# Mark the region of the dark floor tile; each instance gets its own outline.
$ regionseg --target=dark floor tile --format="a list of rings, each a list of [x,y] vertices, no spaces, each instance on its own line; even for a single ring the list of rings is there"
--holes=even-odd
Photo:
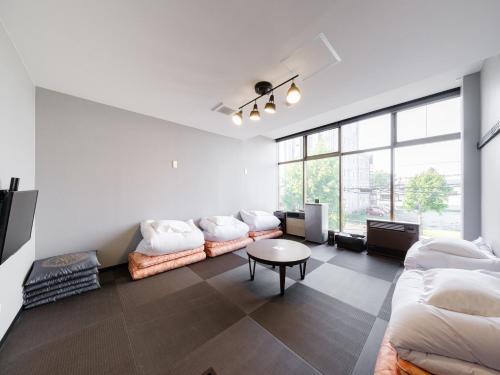
[[[125,312],[127,326],[138,369],[144,374],[166,374],[176,362],[183,358],[203,343],[220,333],[243,317],[244,313],[207,284],[202,282],[168,295],[160,299]]]
[[[165,296],[200,282],[203,281],[199,276],[187,267],[182,267],[143,279],[134,281],[125,279],[121,279],[116,281],[118,293],[125,309],[131,309],[136,307],[159,299]]]
[[[286,276],[291,279],[297,281],[301,280],[300,274],[300,270],[299,265],[294,265],[296,266],[286,268]],[[313,258],[309,258],[307,262],[306,269],[306,275],[323,264],[324,263]],[[278,273],[279,275],[279,267],[272,268],[271,266],[264,266]]]
[[[53,303],[22,311],[20,317],[14,324],[6,340],[0,349],[0,360],[7,358],[12,358],[32,349],[71,334],[110,317],[122,313],[121,304],[114,284],[106,284],[101,289],[70,297]]]
[[[203,279],[208,279],[217,275],[224,272],[247,263],[242,257],[231,253],[229,253],[213,258],[207,258],[205,261],[192,264],[188,266],[194,272]]]
[[[208,283],[240,308],[247,314],[253,311],[269,300],[273,297],[280,293],[279,275],[267,268],[258,264],[256,264],[254,281],[250,280],[248,261],[247,264],[225,272],[207,280]],[[296,282],[286,276],[285,283],[285,289]]]
[[[329,263],[343,267],[391,282],[393,281],[396,274],[402,267],[401,262],[390,258],[373,255],[369,255],[365,252],[359,253],[346,250],[340,251],[338,253],[334,258],[329,261]]]
[[[22,375],[29,374],[46,375],[111,374],[121,375],[126,374],[137,374],[122,315],[120,314],[79,331],[26,352],[19,356],[14,360],[8,363],[0,361],[1,374],[6,375]]]
[[[204,370],[211,367],[219,375],[247,374],[251,375],[258,374],[301,374],[320,374],[313,368],[284,345],[266,330],[249,317],[245,317],[241,320],[198,348],[176,365],[172,373],[180,375],[202,374]]]
[[[387,322],[381,319],[377,319],[374,324],[370,333],[360,356],[352,373],[354,375],[360,375],[373,374],[374,372],[377,357],[380,349],[380,345],[382,341],[386,331],[387,327]]]
[[[291,349],[317,369],[326,374],[350,374],[354,368],[375,320],[373,316],[301,284],[296,284],[289,288],[283,297],[276,297],[251,314],[252,318],[273,334]]]
[[[385,299],[379,312],[378,317],[386,321],[389,321],[391,316],[392,308],[392,299],[395,288],[395,284],[393,283],[387,294]]]

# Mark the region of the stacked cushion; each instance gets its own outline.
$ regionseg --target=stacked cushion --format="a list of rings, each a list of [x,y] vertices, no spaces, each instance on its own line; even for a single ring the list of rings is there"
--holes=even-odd
[[[246,247],[248,244],[253,242],[253,239],[248,237],[243,237],[238,239],[226,241],[216,242],[218,241],[205,241],[205,251],[208,256],[213,257],[237,250]]]
[[[98,267],[100,264],[97,259],[96,251],[81,252],[57,256],[35,261],[31,272],[24,286],[24,308],[30,308],[52,302],[67,297],[100,288],[98,276]]]
[[[129,264],[128,268],[132,278],[136,280],[140,279],[180,267],[203,260],[207,257],[204,251],[204,245],[197,248],[178,252],[155,256],[151,256],[145,255],[136,251],[129,254]]]
[[[264,239],[278,238],[282,236],[283,236],[283,231],[277,228],[276,229],[263,231],[250,231],[249,233],[249,237],[253,239],[254,241],[258,241]]]
[[[204,251],[204,236],[200,229],[194,224],[193,220],[184,221],[172,220],[146,220],[141,223],[141,232],[143,239],[139,244],[135,252],[129,253],[129,271],[133,279],[137,280],[202,260],[206,258]]]

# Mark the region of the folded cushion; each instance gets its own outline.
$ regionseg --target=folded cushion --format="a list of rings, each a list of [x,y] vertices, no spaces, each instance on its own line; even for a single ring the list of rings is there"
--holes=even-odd
[[[473,271],[469,270],[449,269],[437,269],[423,272],[423,279],[424,291],[422,295],[423,301],[436,307],[471,315],[476,315],[488,317],[500,317],[500,273],[479,270]]]
[[[205,247],[201,246],[196,248],[173,253],[156,256],[150,256],[137,252],[133,252],[129,253],[129,262],[132,262],[137,269],[145,268],[159,264],[196,253],[203,252],[204,248]]]
[[[77,290],[83,289],[94,286],[98,287],[99,289],[100,285],[97,279],[88,282],[84,282],[62,288],[55,289],[41,294],[30,297],[26,297],[24,300],[24,305],[29,305],[42,300],[47,301],[52,298],[56,298],[61,295],[65,295],[70,292]]]
[[[283,232],[281,230],[277,229],[269,231],[264,231],[264,233],[263,234],[251,236],[251,238],[255,241],[257,241],[265,239],[279,238],[279,237],[283,236]],[[263,233],[261,232],[253,232],[254,234],[257,233]]]
[[[280,220],[273,215],[273,214],[262,211],[255,211],[241,210],[240,214],[243,220],[249,227],[251,231],[261,231],[274,229],[278,228],[280,224]]]
[[[31,272],[25,285],[32,285],[63,276],[67,276],[78,272],[93,269],[101,265],[97,260],[96,251],[92,251],[80,252],[56,256],[40,260],[35,261]]]
[[[66,288],[71,287],[75,285],[80,285],[86,283],[94,282],[98,282],[98,278],[97,274],[92,274],[90,275],[72,279],[67,281],[65,281],[29,291],[25,290],[23,294],[25,299],[29,298],[45,293],[64,290]]]
[[[248,237],[244,237],[234,241],[227,241],[226,243],[213,247],[205,247],[205,251],[209,257],[214,257],[220,255],[246,247],[249,244],[254,240]]]
[[[224,241],[206,241],[205,244],[205,248],[213,248],[222,246],[226,246],[230,244],[236,243],[240,243],[242,239],[247,237],[249,236],[245,236],[234,240]]]
[[[206,259],[206,255],[204,251],[197,252],[181,257],[167,261],[144,268],[138,268],[134,262],[129,262],[128,267],[129,271],[131,275],[132,279],[136,280],[144,278],[158,274],[166,271],[184,266],[193,263]]]
[[[192,231],[186,232],[182,232],[182,224],[171,224],[175,221],[169,220],[158,221],[168,224],[162,225],[158,224],[158,228],[164,228],[158,231],[153,228],[156,222],[152,220],[148,220],[141,223],[141,232],[143,236],[143,240],[139,244],[136,251],[146,255],[153,256],[168,254],[200,247],[204,244],[204,239],[203,234],[199,228],[197,228],[191,220],[184,224],[190,227]],[[173,230],[174,226],[176,231]]]
[[[76,272],[68,275],[62,276],[41,282],[35,284],[29,285],[24,285],[24,292],[29,292],[37,290],[43,288],[49,287],[53,285],[68,281],[75,280],[85,277],[97,274],[98,272],[97,266],[90,269]]]
[[[55,296],[49,297],[48,298],[31,303],[24,306],[25,309],[29,309],[38,306],[52,302],[75,295],[83,293],[89,291],[94,290],[99,288],[100,286],[96,284],[89,286],[59,294]]]
[[[426,241],[421,248],[423,250],[429,250],[441,252],[464,257],[472,258],[485,259],[489,258],[488,254],[482,251],[473,243],[469,241],[459,239],[447,238],[435,238],[430,241]]]

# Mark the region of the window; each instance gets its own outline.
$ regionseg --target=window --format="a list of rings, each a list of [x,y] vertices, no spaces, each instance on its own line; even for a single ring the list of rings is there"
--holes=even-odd
[[[303,157],[303,137],[299,137],[286,140],[278,143],[278,151],[279,153],[278,158],[279,162],[284,162],[302,159]]]
[[[364,233],[366,230],[366,218],[390,219],[390,203],[391,195],[390,191],[391,177],[391,171],[390,150],[380,150],[382,151],[369,152],[347,155],[342,158],[342,198],[343,230],[352,233]]]
[[[327,157],[329,158],[315,159],[306,161],[306,182],[305,186],[306,196],[306,202],[310,203],[314,203],[315,199],[319,199],[320,203],[328,203],[329,207],[328,213],[329,228],[335,230],[339,229],[339,157]]]
[[[322,154],[338,152],[338,129],[332,129],[312,134],[307,136],[307,156],[313,156]]]
[[[460,132],[460,98],[454,98],[437,102],[403,111],[397,113],[397,138],[398,142],[440,135],[456,133]]]
[[[422,237],[438,236],[461,237],[461,229],[461,100],[458,89],[378,111],[378,116],[360,116],[363,120],[352,119],[332,124],[330,128],[278,142],[279,162],[279,208],[285,210],[303,209],[305,202],[313,202],[317,199],[329,206],[328,219],[329,229],[351,233],[366,233],[366,219],[390,219],[420,223]]]
[[[303,208],[303,162],[296,162],[279,165],[279,208],[283,210],[295,210]]]
[[[390,114],[374,117],[342,126],[341,130],[342,138],[342,152],[347,152],[381,147],[390,145],[391,137],[391,123]]]
[[[400,220],[421,223],[421,234],[425,237],[437,236],[460,237],[461,223],[461,182],[460,140],[441,142],[396,148],[395,153],[395,170],[394,191],[395,219]]]

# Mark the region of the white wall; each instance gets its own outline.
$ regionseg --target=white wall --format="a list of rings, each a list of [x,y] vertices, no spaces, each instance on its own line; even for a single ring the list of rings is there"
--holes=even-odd
[[[35,161],[34,156],[35,148],[34,109],[35,91],[32,83],[15,49],[11,43],[3,27],[0,22],[0,189],[6,189],[9,185],[11,176],[20,177],[20,188],[24,190],[34,187]],[[33,238],[3,264],[0,265],[0,337],[1,339],[22,305],[22,284],[35,256],[34,232]]]
[[[245,142],[168,122],[52,91],[37,88],[36,101],[36,186],[40,190],[37,213],[37,259],[74,251],[97,249],[100,261],[106,266],[127,262],[127,252],[136,248],[138,240],[138,222],[150,218],[179,219],[198,218],[205,215],[235,214],[243,207],[273,211],[276,207],[277,195],[276,143],[271,139],[260,137]],[[171,162],[178,159],[178,169],[172,169]],[[229,120],[227,126],[233,126]]]
[[[482,189],[482,233],[485,238],[490,241],[495,249],[500,249],[500,153],[500,135],[499,135],[485,146],[481,151]],[[486,60],[481,73],[481,115],[482,119],[481,134],[483,135],[496,123],[500,120],[500,55]]]

